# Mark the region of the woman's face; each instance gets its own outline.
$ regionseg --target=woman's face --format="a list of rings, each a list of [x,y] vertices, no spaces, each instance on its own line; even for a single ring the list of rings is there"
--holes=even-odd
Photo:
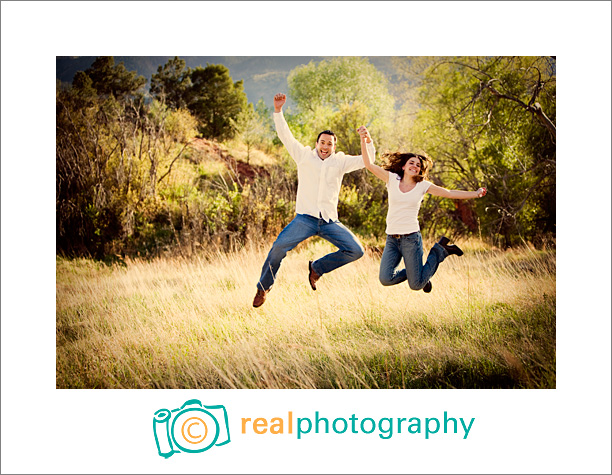
[[[406,176],[407,174],[409,177],[416,176],[420,175],[422,167],[420,159],[416,157],[411,157],[402,168]]]

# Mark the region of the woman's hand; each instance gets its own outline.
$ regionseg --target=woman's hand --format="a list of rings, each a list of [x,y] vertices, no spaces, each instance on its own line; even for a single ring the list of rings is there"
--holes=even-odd
[[[481,198],[485,196],[487,192],[487,190],[485,187],[481,187],[476,191],[477,195],[476,197],[479,198]]]
[[[372,140],[370,134],[365,126],[362,126],[357,129],[361,139],[361,152],[365,168],[371,172],[377,177],[387,183],[389,178],[389,173],[388,171],[373,163],[374,157],[371,157],[368,148],[367,143],[370,143]]]
[[[370,135],[369,132],[365,126],[362,126],[357,129],[362,141],[366,140],[364,141],[369,144],[372,140]]]

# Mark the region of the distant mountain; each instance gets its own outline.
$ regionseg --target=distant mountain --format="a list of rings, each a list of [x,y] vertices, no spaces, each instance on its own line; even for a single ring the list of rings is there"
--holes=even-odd
[[[245,92],[249,101],[255,103],[262,97],[268,106],[272,106],[272,96],[278,92],[288,92],[287,77],[291,70],[300,65],[307,64],[311,61],[318,62],[331,57],[313,56],[272,56],[224,57],[220,56],[200,57],[178,56],[186,62],[186,66],[192,68],[199,66],[204,67],[208,64],[223,64],[228,68],[234,81],[243,80]],[[115,63],[123,62],[127,69],[145,77],[149,83],[152,75],[156,73],[159,66],[163,66],[172,56],[115,56]],[[65,83],[71,83],[76,72],[87,70],[95,60],[96,56],[83,56],[77,57],[57,56],[56,61],[56,78]],[[370,62],[388,77],[390,82],[394,82],[394,72],[390,57],[369,57]]]

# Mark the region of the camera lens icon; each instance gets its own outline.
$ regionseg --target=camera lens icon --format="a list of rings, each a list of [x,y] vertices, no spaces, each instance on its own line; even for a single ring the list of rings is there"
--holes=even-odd
[[[199,453],[207,450],[214,446],[221,446],[230,442],[230,438],[226,411],[223,405],[205,406],[198,400],[189,400],[181,408],[170,411],[166,409],[162,409],[156,412],[154,418],[154,433],[159,455],[167,458],[176,453],[184,452],[189,453]]]
[[[187,418],[181,426],[181,434],[183,439],[192,444],[196,445],[206,440],[208,433],[208,429],[206,424],[202,418],[194,416]],[[195,435],[191,433],[191,428],[194,426],[199,426],[200,424],[203,426],[204,434],[199,434]],[[188,428],[185,430],[186,426]]]

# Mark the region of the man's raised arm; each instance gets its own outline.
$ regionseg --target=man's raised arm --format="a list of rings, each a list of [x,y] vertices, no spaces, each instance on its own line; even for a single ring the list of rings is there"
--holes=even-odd
[[[279,93],[274,96],[274,109],[275,113],[279,113],[282,112],[282,108],[286,101],[286,95],[281,93]]]
[[[273,117],[277,134],[282,143],[284,144],[292,158],[297,162],[301,159],[301,155],[306,147],[305,147],[296,140],[290,130],[282,112],[282,108],[286,101],[286,94],[279,93],[274,96],[274,112]]]

